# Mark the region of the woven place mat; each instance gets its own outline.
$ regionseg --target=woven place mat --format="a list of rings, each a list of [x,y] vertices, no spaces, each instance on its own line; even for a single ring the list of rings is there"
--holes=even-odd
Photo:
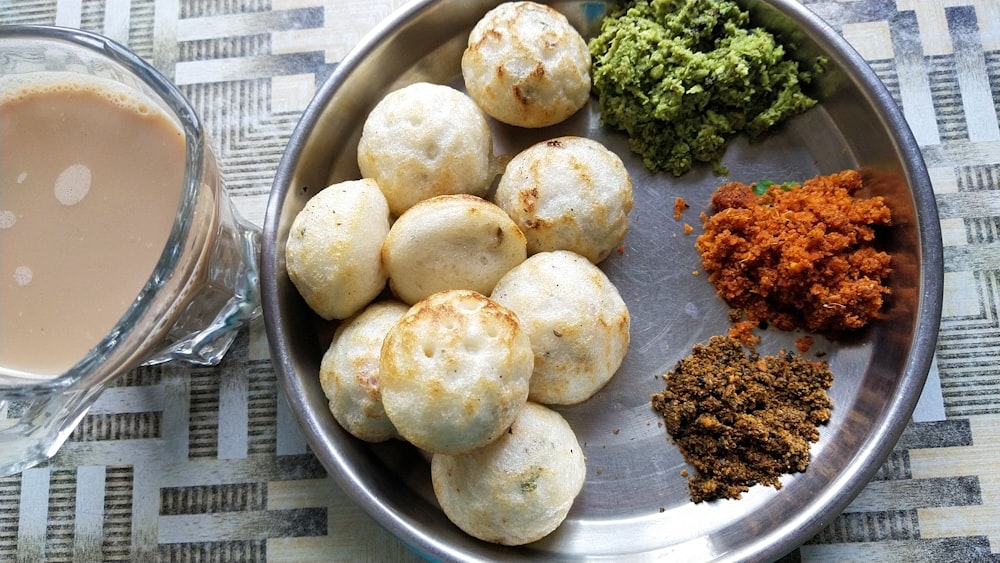
[[[1000,335],[998,328],[1000,249],[1000,4],[995,0],[858,0],[851,2],[803,2],[843,34],[869,62],[903,110],[923,151],[937,196],[945,245],[945,299],[936,363],[915,416],[887,461],[848,509],[785,561],[996,561],[1000,552],[1000,473],[993,467],[1000,454]],[[420,560],[379,527],[339,491],[307,447],[277,386],[260,323],[245,331],[218,368],[194,368],[172,364],[136,369],[107,391],[52,462],[0,480],[0,561],[199,561]],[[202,114],[239,210],[260,225],[274,172],[298,116],[336,64],[365,33],[404,2],[397,0],[108,0],[37,0],[0,4],[0,23],[59,24],[103,33],[127,45],[174,80]],[[16,418],[17,413],[0,410],[0,418]]]

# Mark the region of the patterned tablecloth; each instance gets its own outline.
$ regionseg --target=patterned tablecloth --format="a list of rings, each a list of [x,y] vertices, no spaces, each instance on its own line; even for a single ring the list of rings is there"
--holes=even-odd
[[[1000,0],[808,0],[805,4],[834,26],[870,63],[904,111],[924,155],[936,193],[944,239],[945,277],[943,316],[936,361],[916,414],[887,461],[853,503],[826,528],[787,557],[786,561],[998,561],[1000,547],[1000,273]],[[57,456],[49,463],[0,480],[0,561],[241,561],[418,560],[417,556],[379,527],[339,491],[310,452],[278,388],[260,323],[245,331],[219,368],[194,368],[172,364],[136,369],[105,393]],[[173,79],[199,110],[215,143],[228,183],[244,216],[261,225],[272,179],[288,136],[316,89],[353,45],[403,0],[0,0],[0,23],[60,24],[100,32],[127,45]]]

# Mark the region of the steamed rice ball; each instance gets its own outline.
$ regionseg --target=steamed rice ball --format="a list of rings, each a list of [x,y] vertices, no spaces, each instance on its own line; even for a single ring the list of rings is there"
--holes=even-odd
[[[363,177],[375,179],[383,192],[393,215],[398,216],[417,202],[438,195],[463,193],[484,196],[493,180],[492,155],[493,146],[492,135],[482,111],[468,96],[448,86],[425,83],[416,83],[390,93],[379,102],[366,119],[358,147],[358,164]]]
[[[602,271],[585,258],[569,251],[552,251],[534,255],[505,275],[498,283],[491,296],[497,302],[513,311],[530,337],[534,358],[534,369],[530,383],[529,400],[540,403],[566,405],[579,403],[591,397],[611,379],[624,360],[630,341],[630,314],[617,289]]]
[[[435,294],[413,306],[388,332],[381,350],[379,371],[383,406],[387,414],[402,437],[419,448],[436,453],[460,453],[480,447],[494,440],[507,429],[527,400],[529,381],[533,365],[533,355],[529,338],[512,312],[483,295],[468,290],[452,290]]]
[[[450,289],[469,289],[488,296],[501,276],[525,259],[527,254],[525,237],[507,214],[493,203],[477,197],[465,194],[440,196],[418,203],[401,216],[393,225],[384,241],[382,256],[389,278],[390,288],[400,300],[412,304],[437,292]]]
[[[330,412],[341,427],[357,438],[370,442],[380,442],[398,437],[398,433],[386,414],[381,399],[379,368],[381,349],[386,334],[410,308],[399,301],[388,300],[372,303],[356,316],[344,321],[336,329],[331,343],[321,362],[319,376],[321,386],[328,400]]]
[[[389,209],[385,198],[376,183],[369,179],[340,182],[325,188],[308,200],[291,225],[285,248],[286,269],[290,279],[308,305],[324,319],[344,319],[360,311],[384,289],[387,279],[387,273],[381,261],[381,249],[390,227]]]
[[[591,58],[585,41],[562,14],[548,6],[532,2],[510,2],[501,4],[487,13],[472,30],[460,64],[467,92],[485,112],[498,120],[511,125],[534,128],[548,126],[565,120],[585,105],[589,99],[591,86],[590,72]]]
[[[565,136],[538,143],[517,154],[508,165],[497,186],[493,201],[511,216],[526,238],[529,254],[557,250],[570,250],[586,257],[592,262],[599,263],[621,244],[629,230],[629,214],[633,206],[632,180],[620,157],[599,142],[582,137]]]
[[[585,458],[574,431],[560,414],[543,406],[528,402],[508,430],[492,444],[465,454],[453,455],[434,454],[431,463],[432,485],[437,499],[447,517],[465,532],[484,541],[507,545],[521,545],[540,539],[555,530],[565,519],[575,499],[582,489],[586,474]]]

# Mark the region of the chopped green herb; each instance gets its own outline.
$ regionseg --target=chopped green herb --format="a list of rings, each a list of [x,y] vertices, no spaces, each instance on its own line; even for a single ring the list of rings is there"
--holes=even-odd
[[[535,467],[521,482],[520,486],[522,493],[528,493],[536,491],[538,486],[538,481],[541,476],[541,468]]]
[[[768,179],[764,179],[759,182],[752,184],[751,189],[755,195],[761,196],[765,194],[771,186],[776,186],[784,191],[788,191],[799,185],[795,182],[786,182],[778,184]]]

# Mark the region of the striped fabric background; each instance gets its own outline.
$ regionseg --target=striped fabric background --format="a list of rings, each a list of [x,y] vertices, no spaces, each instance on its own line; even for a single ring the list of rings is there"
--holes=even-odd
[[[804,3],[841,32],[870,63],[904,111],[925,156],[937,196],[945,245],[945,303],[935,371],[916,417],[877,476],[843,514],[784,561],[1000,561],[1000,318],[1000,125],[1000,0],[809,0]],[[219,369],[166,365],[136,369],[109,389],[52,462],[0,480],[0,561],[398,561],[419,559],[372,522],[336,488],[307,447],[278,390],[260,324],[243,333]],[[395,0],[0,0],[0,23],[61,24],[99,32],[123,42],[174,80],[203,115],[238,207],[245,216],[260,225],[274,171],[298,116],[339,60],[369,30],[403,2]],[[19,416],[15,408],[0,409],[0,422]]]

